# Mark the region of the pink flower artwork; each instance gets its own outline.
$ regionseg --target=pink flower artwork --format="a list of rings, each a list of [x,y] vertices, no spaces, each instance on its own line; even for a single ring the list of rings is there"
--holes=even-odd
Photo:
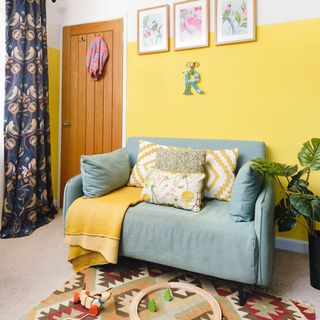
[[[243,19],[247,18],[248,14],[247,13],[247,9],[243,9],[243,12],[242,10],[241,15],[242,19]]]
[[[182,9],[180,12],[180,37],[182,41],[185,41],[192,40],[201,36],[202,30],[202,7],[200,6],[190,8],[186,9]]]

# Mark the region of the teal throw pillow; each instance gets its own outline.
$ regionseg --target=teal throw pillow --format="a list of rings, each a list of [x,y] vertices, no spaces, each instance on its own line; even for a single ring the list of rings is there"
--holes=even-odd
[[[251,163],[250,161],[243,165],[240,169],[236,177],[233,187],[232,194],[230,202],[230,213],[232,217],[235,222],[248,222],[254,219],[255,204],[258,196],[261,190],[263,182],[263,176],[257,171],[251,168]]]
[[[82,176],[84,197],[89,198],[94,198],[102,196],[127,184],[130,174],[130,168],[129,155],[126,149],[120,149],[110,153],[85,156],[81,156],[81,172]]]

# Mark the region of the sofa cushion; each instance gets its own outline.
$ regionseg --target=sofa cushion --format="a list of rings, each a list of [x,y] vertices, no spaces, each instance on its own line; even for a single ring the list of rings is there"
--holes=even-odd
[[[216,199],[226,201],[230,201],[232,189],[235,178],[235,172],[237,164],[238,155],[239,155],[238,149],[232,149],[230,150],[207,150],[206,161],[205,167],[207,178],[206,184],[204,192],[204,197],[211,199]]]
[[[124,220],[120,248],[120,254],[129,257],[146,260],[158,263],[231,280],[252,284],[256,282],[256,265],[257,243],[253,222],[243,223],[234,222],[228,212],[228,203],[222,201],[214,200],[208,202],[199,213],[187,212],[183,210],[169,207],[159,206],[147,203],[142,203],[128,209]]]
[[[120,149],[110,153],[85,156],[81,156],[81,168],[83,188],[84,196],[88,198],[93,198],[102,196],[114,190],[123,186],[128,182],[130,171],[129,155],[126,149]]]
[[[151,169],[147,175],[145,181],[145,185],[141,194],[144,200],[145,201],[150,203],[168,205],[187,210],[198,212],[201,210],[202,198],[202,193],[204,182],[206,177],[204,173],[191,173],[189,174],[180,172],[176,173],[155,169]]]
[[[255,204],[263,183],[263,176],[257,171],[251,168],[251,162],[249,161],[240,169],[235,180],[233,188],[232,195],[230,203],[230,213],[232,217],[235,222],[244,222],[252,221],[254,217]]]
[[[266,155],[266,148],[264,142],[254,141],[225,140],[192,139],[170,138],[142,137],[129,137],[127,142],[126,149],[128,150],[130,157],[130,164],[132,168],[136,163],[139,151],[139,140],[144,140],[152,142],[158,144],[171,146],[176,147],[190,148],[212,150],[233,149],[235,148],[239,150],[239,155],[237,163],[237,167],[236,172],[248,161],[256,157],[260,157],[264,158]]]
[[[206,158],[206,150],[198,150],[187,148],[177,148],[175,149],[167,149],[169,150],[162,149],[157,152],[156,159],[156,163],[155,167],[160,170],[173,172],[194,173],[204,173],[204,169]]]
[[[140,140],[139,143],[139,152],[137,160],[135,164],[131,173],[128,185],[130,186],[143,187],[144,185],[146,176],[149,170],[155,167],[156,160],[156,156],[157,152],[161,149],[167,149],[170,147],[163,145],[159,145],[148,141]]]

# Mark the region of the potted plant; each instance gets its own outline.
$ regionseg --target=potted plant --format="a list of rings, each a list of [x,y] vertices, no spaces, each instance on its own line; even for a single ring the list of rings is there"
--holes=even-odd
[[[310,281],[313,287],[320,290],[320,231],[316,229],[316,223],[320,221],[320,197],[310,190],[309,181],[311,172],[320,170],[320,138],[315,138],[304,143],[302,148],[298,155],[298,159],[302,167],[299,171],[298,165],[289,165],[273,162],[260,158],[255,158],[252,162],[252,167],[261,173],[272,176],[279,186],[281,191],[281,199],[277,204],[275,210],[275,221],[280,232],[290,231],[299,223],[308,231],[309,243]],[[303,219],[299,219],[302,215]]]

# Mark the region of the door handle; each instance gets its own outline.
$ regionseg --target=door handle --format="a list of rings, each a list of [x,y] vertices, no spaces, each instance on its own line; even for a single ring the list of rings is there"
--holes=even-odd
[[[71,125],[71,123],[66,121],[67,122],[63,122],[62,125],[63,128],[70,127]]]

